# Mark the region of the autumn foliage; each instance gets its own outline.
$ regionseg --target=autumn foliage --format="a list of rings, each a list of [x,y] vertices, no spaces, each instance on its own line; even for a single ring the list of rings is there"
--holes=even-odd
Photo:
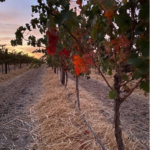
[[[48,51],[48,54],[54,55],[55,53],[56,48],[58,41],[58,37],[57,30],[55,29],[51,29],[47,31],[46,34],[48,37],[48,46],[46,48],[47,53]]]
[[[82,0],[77,0],[76,3],[77,4],[80,6],[82,6]]]
[[[89,67],[93,65],[94,65],[92,58],[92,52],[91,52],[87,54],[84,54],[82,57],[78,55],[73,55],[72,58],[74,67],[74,71],[76,75],[79,75],[81,73],[85,74],[86,73],[89,71]]]
[[[64,48],[59,54],[59,55],[63,55],[67,58],[69,58],[69,55],[71,51],[69,49],[68,51]]]

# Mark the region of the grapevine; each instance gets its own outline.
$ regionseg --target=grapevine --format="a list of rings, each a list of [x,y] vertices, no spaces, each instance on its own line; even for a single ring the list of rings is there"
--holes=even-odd
[[[48,65],[54,68],[54,72],[56,72],[56,68],[60,67],[62,71],[62,84],[64,85],[66,72],[71,72],[76,78],[76,84],[78,104],[80,109],[78,84],[80,76],[90,77],[90,72],[91,68],[97,68],[97,69],[110,89],[109,94],[110,99],[114,99],[114,116],[115,134],[118,150],[124,150],[124,146],[122,138],[120,119],[120,114],[119,110],[121,105],[133,92],[138,87],[144,91],[149,93],[149,19],[148,21],[149,13],[149,0],[130,0],[126,1],[124,0],[120,1],[106,0],[90,0],[85,4],[83,4],[82,0],[77,0],[76,3],[80,9],[79,15],[76,11],[76,8],[70,9],[70,0],[61,0],[56,1],[52,0],[48,0],[45,2],[41,0],[37,0],[38,5],[32,7],[32,13],[38,13],[40,18],[33,18],[30,24],[26,24],[25,27],[22,26],[17,29],[16,33],[16,39],[11,41],[12,46],[22,45],[24,38],[23,33],[28,30],[30,31],[37,28],[42,35],[44,36],[38,40],[34,35],[28,37],[28,45],[40,48],[33,52],[43,52]],[[114,84],[112,85],[106,80],[105,74],[109,74],[114,80]],[[136,84],[132,87],[128,85],[136,80]]]

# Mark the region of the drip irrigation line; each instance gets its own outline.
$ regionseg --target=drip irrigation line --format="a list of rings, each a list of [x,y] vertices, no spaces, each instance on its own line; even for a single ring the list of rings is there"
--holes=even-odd
[[[98,138],[90,126],[87,122],[85,118],[83,116],[81,112],[77,107],[76,109],[80,115],[80,116],[87,126],[92,133],[98,143],[102,148],[104,150],[106,150],[104,146]],[[66,96],[68,96],[69,100],[73,102],[74,103],[71,99],[70,96],[73,94],[70,93]],[[63,84],[63,86],[64,86],[64,85]]]
[[[98,138],[90,126],[87,122],[85,118],[83,116],[80,110],[76,108],[76,109],[80,115],[80,116],[83,120],[89,129],[92,133],[98,143],[102,148],[104,150],[106,150],[104,146]],[[68,96],[69,100],[73,102],[70,98],[71,94],[69,92]]]

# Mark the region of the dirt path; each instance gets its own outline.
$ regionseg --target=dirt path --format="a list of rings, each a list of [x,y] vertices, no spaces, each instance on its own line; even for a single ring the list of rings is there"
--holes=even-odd
[[[128,98],[127,101],[122,104],[120,112],[121,112],[121,122],[123,131],[125,131],[131,139],[132,140],[136,141],[137,138],[139,145],[142,150],[148,150],[149,144],[149,100],[143,96],[142,96],[134,94]],[[109,89],[104,82],[99,81],[101,80],[92,79],[88,80],[82,77],[79,79],[80,91],[80,100],[82,104],[82,101],[92,101],[92,103],[96,103],[99,108],[99,113],[103,115],[105,115],[104,116],[108,122],[113,124],[113,113],[114,115],[113,106],[113,100],[109,99],[108,95]],[[69,82],[75,82],[75,79],[71,76],[73,75],[69,75]]]
[[[0,150],[29,150],[30,144],[34,141],[34,137],[31,133],[32,130],[34,125],[34,120],[31,119],[30,115],[31,111],[30,108],[31,107],[41,98],[42,90],[42,74],[43,76],[45,70],[45,66],[43,66],[37,69],[33,69],[5,83],[0,85]]]

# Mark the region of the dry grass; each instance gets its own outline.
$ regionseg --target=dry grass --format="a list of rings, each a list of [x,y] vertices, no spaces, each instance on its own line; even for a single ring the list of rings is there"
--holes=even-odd
[[[75,93],[75,86],[73,83],[69,81],[68,86],[66,90],[62,87],[60,83],[57,75],[52,72],[50,68],[48,68],[44,77],[44,86],[45,94],[40,102],[33,108],[34,112],[34,119],[37,119],[39,124],[33,132],[37,135],[37,140],[33,147],[37,150],[82,150],[80,149],[89,150],[99,150],[103,149],[97,144],[94,137],[87,127],[76,110],[74,105],[67,97],[68,93]],[[97,105],[89,101],[84,101],[84,99],[81,103],[82,112],[87,121],[90,125],[100,140],[104,145],[107,150],[116,150],[117,148],[114,135],[114,130],[112,125],[105,121],[102,116],[98,113]],[[131,142],[123,132],[123,137],[126,150],[138,150],[135,143]],[[70,97],[73,99],[75,98],[75,94]],[[82,96],[82,90],[81,93]]]
[[[4,74],[0,73],[0,84],[10,80],[17,76],[22,74],[29,70],[29,66],[27,66],[20,69],[18,67],[16,70],[12,70],[9,72],[7,73],[9,74]]]

